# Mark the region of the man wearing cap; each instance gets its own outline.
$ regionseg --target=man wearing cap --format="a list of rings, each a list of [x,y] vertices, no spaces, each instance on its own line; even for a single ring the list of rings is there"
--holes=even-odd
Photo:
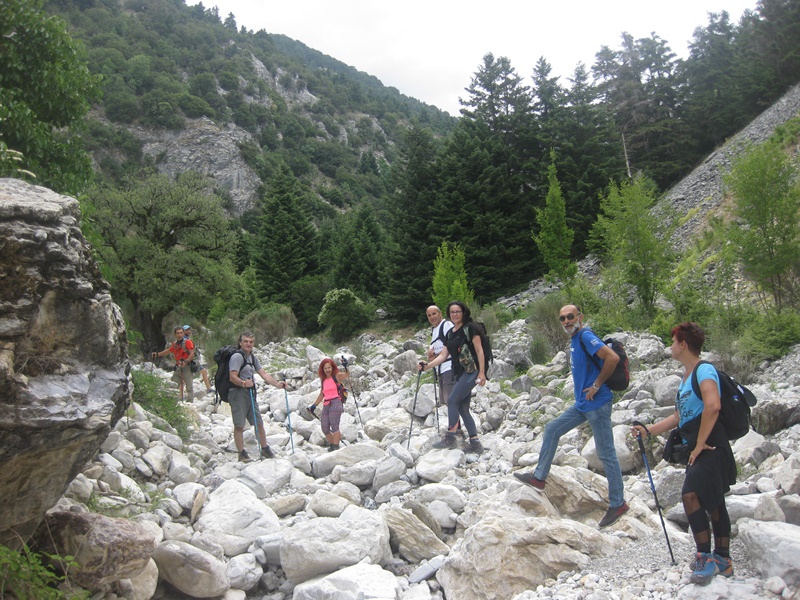
[[[207,366],[202,363],[202,357],[199,349],[195,344],[195,357],[196,365],[195,369],[199,371],[205,385],[207,394],[215,391],[211,385],[209,380]],[[182,328],[184,332],[185,339],[191,340],[192,330],[190,325],[184,325]]]
[[[180,392],[180,399],[184,400],[183,391],[185,382],[189,400],[193,397],[193,376],[190,365],[195,355],[195,351],[194,346],[191,340],[185,339],[184,330],[181,326],[176,326],[174,330],[175,341],[166,349],[160,352],[152,352],[153,358],[164,356],[171,353],[175,360],[175,371],[173,375],[173,381],[179,384]]]

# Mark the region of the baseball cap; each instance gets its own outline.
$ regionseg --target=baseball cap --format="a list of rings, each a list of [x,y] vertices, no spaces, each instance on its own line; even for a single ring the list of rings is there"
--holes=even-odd
[[[182,328],[184,330],[186,330],[191,329],[190,325],[183,325]]]

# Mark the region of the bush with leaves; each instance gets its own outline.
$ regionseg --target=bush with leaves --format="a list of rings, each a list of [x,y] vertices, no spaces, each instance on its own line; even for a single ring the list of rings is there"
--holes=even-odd
[[[330,328],[331,339],[335,342],[343,341],[351,337],[358,331],[369,323],[370,311],[368,306],[351,291],[347,289],[333,289],[326,294],[323,306],[318,317],[318,321],[322,326]]]
[[[154,375],[138,370],[131,370],[131,376],[134,387],[132,397],[142,408],[160,417],[176,430],[181,439],[187,440],[189,436],[189,429],[192,424],[192,420],[186,408],[178,402],[174,395],[170,394],[162,379]]]
[[[736,203],[736,215],[741,223],[733,223],[730,238],[738,247],[741,264],[748,277],[771,298],[771,302],[779,312],[785,307],[797,308],[800,304],[800,223],[800,171],[794,159],[775,143],[769,142],[750,149],[734,161],[731,172],[724,181],[732,192]]]
[[[602,212],[598,217],[591,234],[592,244],[611,260],[610,269],[616,270],[624,283],[633,287],[642,306],[647,313],[654,314],[656,299],[664,284],[671,268],[671,247],[668,240],[673,227],[663,214],[656,214],[651,211],[656,199],[654,183],[640,175],[631,180],[611,185],[607,194],[601,198],[600,204]]]
[[[741,354],[752,357],[757,360],[770,359],[776,359],[787,354],[794,344],[800,343],[800,314],[793,311],[784,310],[779,314],[773,311],[759,315],[752,319],[745,329],[738,349]]]
[[[434,274],[432,284],[434,303],[443,310],[449,302],[459,300],[470,306],[474,304],[474,293],[468,287],[465,265],[465,253],[460,244],[443,241],[437,252],[437,256],[434,262]]]
[[[79,594],[67,594],[56,587],[65,579],[43,564],[40,556],[32,551],[25,544],[19,551],[0,545],[0,598],[6,598],[18,600],[78,600],[89,596],[89,592],[83,592]],[[68,566],[72,565],[72,557],[61,557],[53,555],[45,555],[47,562]]]

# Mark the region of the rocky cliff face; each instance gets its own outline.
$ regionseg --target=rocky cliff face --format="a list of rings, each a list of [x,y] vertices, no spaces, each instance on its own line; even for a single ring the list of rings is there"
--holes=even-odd
[[[78,225],[79,211],[78,201],[17,180],[0,178],[0,465],[0,544],[14,544],[30,534],[80,470],[93,457],[105,437],[127,408],[130,398],[125,327],[119,308],[114,304]]]
[[[664,200],[681,216],[696,208],[701,208],[676,231],[673,237],[676,247],[683,249],[697,230],[703,226],[710,213],[717,211],[721,208],[725,196],[723,181],[724,176],[730,172],[732,161],[750,146],[764,142],[771,136],[775,128],[800,114],[800,84],[790,90],[779,100],[707,158],[687,176],[665,194]]]

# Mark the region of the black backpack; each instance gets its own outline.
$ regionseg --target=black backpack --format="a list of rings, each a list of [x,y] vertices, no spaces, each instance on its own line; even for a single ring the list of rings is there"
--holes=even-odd
[[[217,365],[217,370],[214,378],[216,391],[215,398],[216,405],[221,401],[228,402],[228,395],[230,390],[233,386],[230,380],[229,362],[231,357],[237,353],[244,356],[244,352],[237,347],[231,345],[227,345],[215,351],[214,358]],[[252,366],[254,363],[246,363]]]
[[[477,363],[477,354],[472,344],[472,338],[476,332],[480,336],[482,349],[484,356],[484,373],[488,376],[489,365],[494,361],[494,358],[491,343],[484,324],[474,320],[464,325],[464,332],[471,351]],[[472,328],[472,334],[469,333]]]
[[[623,391],[628,388],[630,381],[630,377],[629,360],[623,344],[618,340],[609,337],[601,341],[607,346],[611,348],[617,355],[620,359],[615,369],[604,383],[613,391]],[[579,334],[579,341],[583,350],[600,371],[602,368],[602,362],[596,356],[588,352],[583,340],[583,330]]]
[[[751,407],[756,405],[757,400],[753,392],[743,385],[736,382],[734,378],[714,367],[719,377],[721,406],[718,419],[722,424],[729,440],[735,440],[747,434],[751,427]],[[701,364],[712,364],[702,360],[697,363],[692,373],[691,378],[692,390],[698,398],[702,398],[697,377],[697,369]]]

